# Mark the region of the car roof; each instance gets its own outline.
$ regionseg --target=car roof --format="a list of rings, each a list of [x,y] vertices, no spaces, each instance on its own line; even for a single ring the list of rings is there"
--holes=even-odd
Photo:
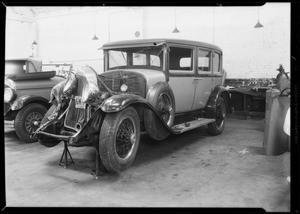
[[[5,61],[26,61],[30,58],[6,58]]]
[[[196,41],[179,39],[162,38],[158,38],[156,39],[144,39],[128,40],[118,41],[107,43],[102,46],[102,49],[106,49],[119,47],[123,47],[136,46],[134,45],[140,46],[141,44],[145,44],[149,45],[149,43],[172,43],[176,44],[187,45],[203,47],[207,48],[212,49],[218,50],[222,52],[222,49],[215,45],[208,43]]]

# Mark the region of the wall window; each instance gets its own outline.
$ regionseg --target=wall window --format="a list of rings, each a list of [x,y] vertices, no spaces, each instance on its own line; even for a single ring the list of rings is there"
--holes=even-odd
[[[213,56],[213,73],[220,73],[220,54],[216,53],[214,53]]]
[[[210,52],[206,50],[203,50],[199,49],[198,52],[198,71],[203,72],[210,72],[211,68],[210,70]]]
[[[193,49],[177,47],[170,47],[169,58],[169,67],[170,73],[184,73],[182,74],[189,73],[193,73]]]

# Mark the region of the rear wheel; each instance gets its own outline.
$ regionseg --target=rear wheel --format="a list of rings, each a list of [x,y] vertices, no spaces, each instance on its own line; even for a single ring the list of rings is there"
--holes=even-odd
[[[30,103],[22,108],[17,114],[14,123],[14,125],[16,133],[20,140],[24,141],[24,142],[29,143],[36,142],[38,137],[32,138],[30,136],[40,125],[41,121],[47,110],[46,107],[38,103]]]
[[[59,142],[60,144],[60,140],[43,135],[39,135],[38,140],[38,142],[42,145],[47,147],[51,147],[56,146]],[[57,106],[56,105],[52,105],[46,113],[44,117],[41,122],[41,126],[42,125],[49,121],[48,117],[54,112]],[[50,125],[43,131],[53,134],[57,134],[54,125]]]
[[[121,111],[116,113],[107,114],[103,122],[100,133],[99,144],[99,153],[103,164],[106,169],[111,172],[118,172],[122,171],[126,169],[130,166],[134,159],[139,145],[140,137],[140,124],[139,117],[136,111],[133,107],[128,107]]]
[[[208,132],[212,135],[219,135],[222,133],[225,126],[226,111],[226,107],[224,99],[221,97],[219,97],[216,104],[215,115],[215,122],[208,124]]]

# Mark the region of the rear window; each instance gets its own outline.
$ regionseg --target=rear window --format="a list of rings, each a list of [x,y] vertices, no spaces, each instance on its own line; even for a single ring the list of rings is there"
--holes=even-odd
[[[203,72],[210,72],[211,68],[210,70],[210,52],[207,50],[203,50],[199,49],[198,52],[198,71]]]

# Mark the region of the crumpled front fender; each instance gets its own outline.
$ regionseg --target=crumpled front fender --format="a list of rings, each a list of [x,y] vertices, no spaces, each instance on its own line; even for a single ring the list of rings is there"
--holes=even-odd
[[[54,98],[57,102],[57,103],[61,103],[61,96],[63,93],[63,89],[65,85],[66,81],[65,79],[64,81],[62,81],[55,85],[52,89],[50,95],[50,99],[49,103],[53,101]]]

